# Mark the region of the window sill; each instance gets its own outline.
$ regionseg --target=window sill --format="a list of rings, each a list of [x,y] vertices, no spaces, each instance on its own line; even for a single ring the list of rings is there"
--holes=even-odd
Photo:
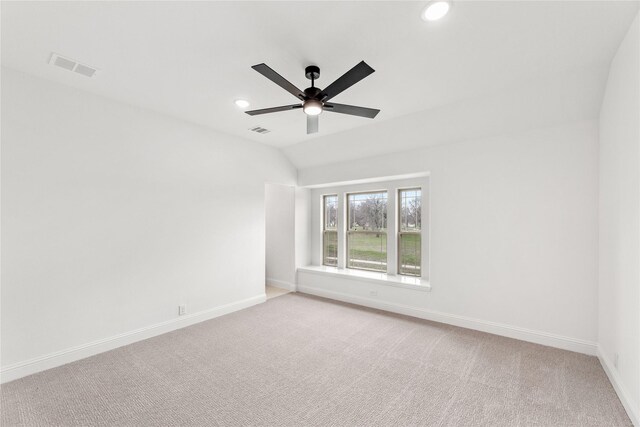
[[[326,276],[341,277],[359,281],[364,281],[420,291],[429,292],[431,289],[429,282],[418,277],[413,277],[397,275],[391,275],[384,273],[380,273],[361,270],[349,269],[340,269],[335,267],[321,266],[306,266],[304,267],[298,267],[297,270],[303,272]]]

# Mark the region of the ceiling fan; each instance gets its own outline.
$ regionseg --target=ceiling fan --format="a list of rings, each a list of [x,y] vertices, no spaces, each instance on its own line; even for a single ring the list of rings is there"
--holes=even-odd
[[[315,81],[320,75],[320,68],[313,65],[305,68],[305,76],[311,80],[311,86],[302,91],[264,63],[251,67],[299,99],[301,103],[262,109],[246,111],[250,116],[298,109],[302,109],[307,116],[307,134],[318,133],[318,115],[325,111],[364,117],[372,119],[381,111],[377,109],[326,102],[374,72],[375,70],[363,61],[355,66],[323,90],[314,86]]]

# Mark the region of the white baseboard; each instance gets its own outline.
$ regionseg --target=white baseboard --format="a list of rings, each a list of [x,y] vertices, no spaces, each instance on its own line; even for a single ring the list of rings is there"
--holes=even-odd
[[[621,381],[617,370],[610,359],[605,354],[599,344],[597,350],[597,355],[603,368],[614,388],[628,415],[635,427],[640,427],[640,408],[633,402]]]
[[[264,293],[253,297],[195,313],[182,316],[166,321],[117,335],[59,351],[25,361],[2,367],[0,371],[0,383],[5,383],[32,374],[59,366],[97,354],[175,330],[246,308],[267,301]]]
[[[298,285],[297,290],[301,292],[369,307],[447,324],[480,331],[548,346],[591,355],[596,355],[597,346],[595,342],[588,341],[504,324],[414,307],[328,290],[312,286]]]
[[[270,278],[266,278],[266,284],[275,287],[282,289],[287,290],[294,292],[297,290],[296,284],[284,281],[274,279]]]

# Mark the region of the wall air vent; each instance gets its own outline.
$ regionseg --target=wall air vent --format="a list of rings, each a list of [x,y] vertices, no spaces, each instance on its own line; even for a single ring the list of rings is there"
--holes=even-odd
[[[251,131],[256,132],[261,134],[265,134],[270,132],[271,131],[267,129],[259,126],[251,128],[248,129]]]
[[[97,69],[93,67],[83,64],[69,58],[60,55],[53,52],[48,64],[54,65],[67,70],[83,75],[87,77],[93,77],[97,71]]]

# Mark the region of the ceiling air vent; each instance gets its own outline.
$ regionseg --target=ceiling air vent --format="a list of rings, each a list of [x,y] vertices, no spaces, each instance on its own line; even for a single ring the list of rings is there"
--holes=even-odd
[[[93,77],[97,71],[97,69],[84,64],[78,62],[69,58],[67,58],[55,53],[52,53],[49,64],[57,66],[64,69],[78,73],[87,77]]]
[[[261,134],[265,134],[270,132],[271,131],[267,129],[259,126],[256,127],[250,128],[248,129],[250,130]]]

